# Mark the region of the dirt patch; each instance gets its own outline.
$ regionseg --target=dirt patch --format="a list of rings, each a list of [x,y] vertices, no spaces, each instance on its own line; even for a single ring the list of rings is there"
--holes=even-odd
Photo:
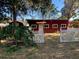
[[[0,59],[79,59],[79,42],[63,43],[60,43],[59,40],[59,36],[52,36],[51,38],[48,36],[50,39],[46,38],[45,41],[45,43],[43,44],[38,44],[38,48],[32,47],[28,48],[24,48],[19,51],[16,52],[10,55],[5,54],[1,51],[0,55]]]

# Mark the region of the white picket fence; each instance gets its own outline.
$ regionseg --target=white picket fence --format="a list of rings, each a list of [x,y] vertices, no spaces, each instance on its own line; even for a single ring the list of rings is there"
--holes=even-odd
[[[70,28],[66,30],[60,30],[60,42],[74,42],[79,41],[79,29],[77,28]]]
[[[38,32],[34,32],[34,36],[33,41],[36,43],[45,43],[44,37],[44,33],[40,34]]]

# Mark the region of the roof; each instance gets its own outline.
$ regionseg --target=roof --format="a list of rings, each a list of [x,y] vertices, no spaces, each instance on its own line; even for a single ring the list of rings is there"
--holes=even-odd
[[[52,23],[68,23],[70,21],[66,20],[28,20],[26,21],[30,24],[40,22]]]

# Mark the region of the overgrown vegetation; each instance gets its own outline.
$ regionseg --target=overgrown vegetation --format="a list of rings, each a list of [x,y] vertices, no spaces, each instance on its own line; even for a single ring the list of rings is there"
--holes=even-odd
[[[79,24],[79,21],[78,20],[74,20],[72,24],[72,25],[74,28],[78,28],[79,26],[78,22]]]
[[[6,47],[6,51],[9,52],[13,52],[19,49],[20,48],[22,47],[20,46],[30,47],[31,46],[35,46],[36,45],[33,41],[33,36],[34,36],[31,30],[28,29],[30,28],[25,26],[21,23],[17,23],[15,24],[13,23],[9,23],[11,24],[5,27],[1,30],[0,31],[0,38],[1,40],[5,40],[7,41],[2,44],[2,45]]]
[[[10,20],[14,22],[12,23],[11,23],[7,26],[4,28],[0,30],[0,39],[2,40],[6,40],[7,42],[3,45],[6,46],[8,48],[7,51],[12,50],[10,51],[14,51],[18,49],[19,45],[19,43],[26,47],[36,45],[34,44],[32,38],[33,40],[33,35],[32,31],[29,30],[29,27],[26,27],[20,23],[22,25],[18,25],[17,22],[17,16],[21,16],[19,17],[27,15],[28,13],[27,14],[28,10],[32,9],[30,10],[33,11],[40,11],[42,15],[43,16],[47,15],[49,12],[49,15],[52,11],[53,13],[55,9],[53,4],[50,2],[53,0],[0,0],[0,22],[2,19],[2,21],[6,20]],[[5,19],[6,18],[8,19]]]

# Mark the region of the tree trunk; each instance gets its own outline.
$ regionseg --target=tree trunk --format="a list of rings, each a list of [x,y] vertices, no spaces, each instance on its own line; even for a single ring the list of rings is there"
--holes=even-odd
[[[15,24],[16,20],[16,15],[17,17],[16,12],[16,6],[14,4],[12,9],[13,13],[13,21]]]
[[[16,24],[16,15],[17,17],[16,12],[16,6],[14,4],[12,8],[13,16],[13,21],[14,27]],[[15,37],[16,45],[18,48],[18,41]],[[14,35],[16,30],[14,28],[13,33]]]

